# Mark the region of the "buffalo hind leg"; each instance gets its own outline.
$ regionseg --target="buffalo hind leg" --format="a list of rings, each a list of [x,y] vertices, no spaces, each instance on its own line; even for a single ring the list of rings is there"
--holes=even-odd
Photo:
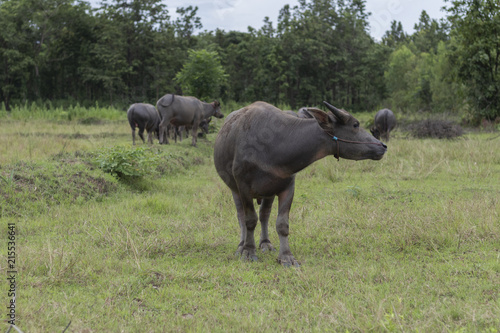
[[[233,197],[237,211],[237,213],[241,231],[241,240],[236,254],[241,254],[242,259],[257,261],[256,248],[254,237],[254,232],[258,219],[257,215],[254,208],[252,198],[241,197],[241,194],[233,191]]]
[[[263,199],[260,207],[259,218],[261,225],[261,233],[259,247],[263,252],[268,251],[275,251],[275,250],[269,239],[268,227],[268,223],[274,200],[274,196],[272,197]]]
[[[135,132],[135,128],[136,127],[132,128],[132,135],[133,145],[135,145],[135,139],[136,137]]]
[[[139,126],[138,134],[141,139],[142,139],[143,143],[145,143],[144,134],[143,136],[144,131],[144,127],[141,127]]]
[[[286,190],[278,194],[279,205],[278,212],[278,216],[276,225],[276,229],[279,237],[280,243],[279,253],[278,258],[278,262],[286,267],[293,266],[299,267],[299,263],[296,261],[291,252],[288,239],[289,231],[289,213],[293,199],[294,193],[294,180]]]
[[[197,136],[198,126],[193,125],[192,130],[191,128],[192,142],[192,146],[196,147],[197,140]],[[252,205],[253,207],[253,204]]]
[[[241,255],[243,248],[244,242],[246,238],[246,228],[244,220],[244,212],[242,203],[238,193],[234,191],[232,191],[233,198],[236,208],[238,221],[240,226],[240,242],[238,246],[236,254]]]

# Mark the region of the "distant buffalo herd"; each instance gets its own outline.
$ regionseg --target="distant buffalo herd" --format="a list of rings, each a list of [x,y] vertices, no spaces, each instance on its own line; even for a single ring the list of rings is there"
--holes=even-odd
[[[217,118],[222,118],[223,116],[220,110],[220,103],[217,101],[210,103],[203,102],[194,97],[180,96],[171,94],[167,94],[159,99],[155,108],[152,104],[138,103],[131,105],[127,112],[127,116],[132,132],[132,138],[134,146],[135,144],[135,128],[139,129],[138,133],[143,142],[145,142],[143,134],[146,129],[149,143],[153,143],[153,133],[156,133],[160,144],[169,144],[168,138],[172,132],[176,142],[178,134],[182,141],[182,132],[191,130],[192,138],[192,145],[196,146],[198,134],[198,128],[200,128],[206,133],[208,133],[208,125],[213,115]]]
[[[220,103],[215,100],[211,103],[203,102],[194,97],[186,96],[180,96],[172,94],[166,94],[158,100],[156,107],[150,104],[144,103],[136,103],[131,105],[127,112],[127,116],[132,132],[132,139],[134,146],[136,137],[134,129],[138,128],[138,135],[145,144],[144,129],[147,133],[147,140],[151,145],[153,142],[153,134],[156,134],[160,144],[167,144],[172,136],[177,143],[177,136],[182,142],[182,135],[185,131],[186,138],[191,130],[192,138],[192,145],[196,147],[197,137],[203,133],[208,134],[208,126],[213,115],[217,118],[223,118],[220,108]],[[388,109],[383,109],[378,111],[375,117],[374,124],[370,130],[373,136],[378,139],[382,137],[385,141],[389,141],[389,133],[393,130],[396,125],[396,119],[392,111]],[[284,113],[300,118],[313,118],[309,108],[304,107],[295,112],[290,110],[284,111]],[[198,133],[198,129],[202,129],[202,133]]]

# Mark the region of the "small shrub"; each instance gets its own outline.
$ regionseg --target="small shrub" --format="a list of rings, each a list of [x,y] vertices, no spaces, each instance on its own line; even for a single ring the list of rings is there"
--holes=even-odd
[[[427,119],[414,124],[410,126],[410,130],[415,137],[420,138],[435,138],[442,139],[444,138],[449,139],[457,137],[463,135],[463,130],[461,126],[453,123],[454,122],[443,120],[435,120]]]
[[[105,148],[98,152],[94,160],[100,169],[118,178],[137,177],[141,177],[148,173],[150,165],[155,165],[157,161],[158,157],[144,147],[133,148],[129,148],[121,146],[117,146],[115,147]]]

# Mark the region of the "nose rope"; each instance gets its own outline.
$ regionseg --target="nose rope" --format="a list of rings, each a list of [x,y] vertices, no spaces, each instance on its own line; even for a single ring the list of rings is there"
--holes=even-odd
[[[334,136],[332,138],[335,142],[336,140],[337,148],[337,154],[334,154],[334,156],[339,162],[340,157],[339,152],[339,141],[346,142],[344,143],[362,144],[372,144],[376,145],[383,146],[383,144],[379,142],[365,142],[355,141],[340,139],[338,137]]]

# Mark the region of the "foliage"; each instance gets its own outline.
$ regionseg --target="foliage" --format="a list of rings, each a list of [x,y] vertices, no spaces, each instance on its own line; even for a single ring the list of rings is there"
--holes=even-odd
[[[203,50],[194,51],[196,50],[189,50],[189,56],[181,71],[176,75],[175,79],[181,86],[185,94],[193,96],[205,101],[220,97],[221,87],[225,84],[227,75],[225,73],[217,53],[214,51]]]
[[[321,101],[326,99],[350,109],[361,109],[372,108],[384,96],[378,89],[383,79],[380,69],[384,67],[385,59],[367,32],[367,16],[364,1],[337,2],[333,1],[301,1],[299,6],[292,8],[285,6],[280,13],[277,32],[278,41],[268,58],[273,70],[278,92],[277,100],[290,103],[295,108],[305,105],[318,105]]]
[[[474,114],[476,118],[494,119],[500,116],[500,74],[498,70],[500,63],[500,4],[494,0],[459,0],[451,1],[451,5],[448,9],[453,30],[453,35],[456,39],[453,55],[454,64],[457,68],[459,78],[466,88],[468,101],[474,108]]]
[[[385,96],[383,73],[388,52],[370,38],[367,31],[367,16],[364,1],[301,1],[299,7],[283,7],[277,27],[266,17],[260,30],[250,27],[247,33],[217,31],[194,34],[202,25],[196,7],[177,8],[178,17],[171,21],[166,6],[159,0],[104,0],[98,8],[92,9],[84,2],[74,4],[72,0],[5,0],[0,3],[0,10],[4,12],[0,34],[0,51],[5,57],[0,73],[3,84],[0,98],[8,110],[13,106],[36,100],[72,99],[82,104],[98,100],[101,105],[126,105],[136,101],[153,103],[166,92],[182,92],[177,82],[183,83],[185,93],[206,97],[215,95],[239,102],[262,100],[277,104],[288,103],[294,108],[304,105],[319,105],[325,98],[352,110],[371,108],[380,103]],[[215,81],[216,85],[222,84],[222,92],[199,91],[178,75],[190,48],[198,52],[204,49],[219,53],[222,70],[218,67],[211,69],[217,73],[227,73],[227,83]],[[34,22],[24,28],[25,22]]]
[[[397,45],[400,45],[407,42],[408,41],[408,37],[406,33],[404,32],[403,27],[401,22],[393,20],[392,22],[391,20],[391,29],[387,31],[386,32],[382,38],[382,43],[387,46],[391,48],[396,48]]]
[[[419,52],[432,53],[436,53],[439,43],[449,40],[449,26],[447,22],[442,20],[441,23],[434,19],[431,19],[424,9],[420,16],[419,21],[414,27],[415,33],[409,37]]]
[[[119,178],[131,178],[144,176],[146,174],[151,171],[151,164],[156,162],[158,158],[144,147],[136,147],[114,146],[112,147],[105,148],[98,152],[94,160],[94,161],[99,168],[108,173]]]
[[[453,41],[446,43],[442,41],[438,44],[436,54],[432,56],[433,62],[430,72],[430,90],[432,94],[432,110],[438,112],[450,112],[457,113],[465,109],[464,107],[465,101],[463,95],[463,86],[457,78],[458,74],[456,67],[455,69],[450,59],[450,49],[455,41]]]
[[[415,93],[416,87],[414,72],[416,60],[416,56],[412,52],[407,46],[403,45],[392,53],[389,59],[389,62],[387,70],[384,74],[387,84],[387,88],[391,96],[392,104],[401,110],[407,110],[412,106],[413,98]]]
[[[154,103],[166,93],[188,94],[203,99],[217,98],[238,103],[247,103],[262,99],[275,105],[288,104],[294,109],[304,106],[320,106],[323,99],[352,111],[372,110],[389,106],[396,110],[411,112],[419,110],[469,112],[478,124],[481,118],[493,119],[498,116],[500,101],[497,70],[500,60],[497,40],[500,32],[498,3],[492,0],[470,0],[450,1],[448,21],[433,19],[423,10],[412,34],[406,31],[400,22],[394,21],[380,42],[370,38],[366,0],[301,0],[294,6],[286,5],[281,9],[275,25],[265,16],[262,27],[249,27],[247,32],[217,30],[200,32],[203,26],[196,6],[177,7],[174,20],[169,15],[169,8],[160,0],[106,0],[92,7],[84,1],[64,0],[2,0],[0,4],[0,101],[8,111],[20,105],[62,100],[85,106],[98,104],[124,108],[134,102]]]
[[[392,23],[392,30],[387,32],[383,39],[384,43],[394,49],[389,57],[388,65],[384,75],[389,97],[388,102],[395,110],[406,111],[426,110],[436,112],[453,111],[457,112],[463,110],[463,98],[461,94],[461,87],[457,79],[457,72],[450,59],[449,25],[445,22],[438,22],[432,18],[432,21],[424,10],[420,17],[419,23],[415,25],[415,33],[409,36],[405,35],[400,24]]]

